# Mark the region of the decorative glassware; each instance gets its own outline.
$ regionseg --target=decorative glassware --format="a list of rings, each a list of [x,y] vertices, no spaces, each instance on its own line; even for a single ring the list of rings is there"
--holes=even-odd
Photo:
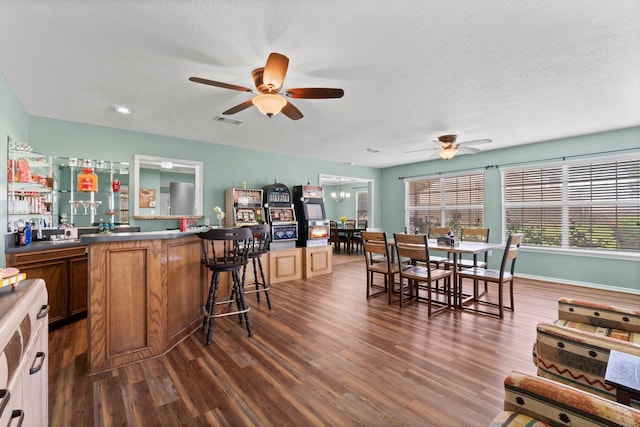
[[[78,191],[85,192],[96,192],[98,189],[98,177],[94,172],[92,168],[83,168],[81,172],[78,175],[77,183],[78,187]]]

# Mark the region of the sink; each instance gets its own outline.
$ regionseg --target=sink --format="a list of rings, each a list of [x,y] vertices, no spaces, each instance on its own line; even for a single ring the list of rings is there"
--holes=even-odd
[[[55,245],[65,244],[72,243],[76,243],[80,242],[80,239],[78,238],[74,238],[70,239],[60,239],[52,240],[48,242],[47,243]]]

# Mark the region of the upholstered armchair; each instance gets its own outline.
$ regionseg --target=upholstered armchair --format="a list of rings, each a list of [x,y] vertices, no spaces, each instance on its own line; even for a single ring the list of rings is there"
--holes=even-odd
[[[538,323],[537,328],[537,336],[533,351],[533,359],[538,375],[579,388],[611,400],[616,400],[616,388],[605,383],[604,379],[610,351],[615,350],[640,356],[640,310],[618,307],[592,302],[560,298],[558,302],[558,319],[551,323]],[[640,402],[632,400],[631,405],[640,409]]]
[[[511,371],[505,379],[504,384],[505,389],[504,410],[491,422],[490,427],[509,426],[581,426],[585,427],[606,426],[635,426],[640,425],[640,411],[564,384],[515,371]]]

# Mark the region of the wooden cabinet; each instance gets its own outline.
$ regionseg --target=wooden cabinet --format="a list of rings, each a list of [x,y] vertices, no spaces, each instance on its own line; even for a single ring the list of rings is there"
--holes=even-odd
[[[307,247],[303,248],[304,258],[304,276],[305,278],[332,273],[332,246],[326,245],[325,246]]]
[[[0,289],[0,425],[48,426],[48,366],[47,295],[45,283],[39,279],[33,280],[29,279],[19,282],[14,288],[8,287]]]
[[[49,318],[49,324],[53,327],[85,315],[87,311],[87,246],[77,246],[57,249],[39,250],[6,254],[6,265],[14,267],[27,274],[27,278],[42,278],[45,282],[48,290],[50,307]]]
[[[303,275],[302,248],[293,248],[291,249],[283,249],[273,250],[269,252],[269,266],[270,284],[291,280],[301,279]]]

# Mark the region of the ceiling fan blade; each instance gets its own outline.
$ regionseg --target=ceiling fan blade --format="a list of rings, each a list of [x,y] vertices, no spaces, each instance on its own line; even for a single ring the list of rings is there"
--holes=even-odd
[[[246,109],[252,106],[253,104],[252,100],[250,99],[227,110],[222,113],[222,114],[227,115],[235,114],[236,113]]]
[[[426,148],[422,149],[419,149],[415,150],[405,151],[405,154],[421,152],[426,151],[432,151],[437,149],[435,148]]]
[[[286,90],[285,95],[292,98],[320,99],[341,98],[344,94],[344,90],[337,88],[294,88]]]
[[[287,102],[287,104],[283,107],[281,111],[284,115],[293,120],[298,120],[302,118],[303,116],[299,109],[289,102]]]
[[[476,145],[481,144],[490,143],[493,141],[490,139],[480,139],[476,140],[473,140],[460,142],[457,144],[472,145]]]
[[[265,65],[263,75],[263,82],[272,92],[278,92],[282,88],[288,67],[289,59],[285,56],[281,54],[273,52],[269,56]]]
[[[458,154],[474,154],[479,152],[482,150],[472,147],[464,146],[460,146],[458,149]]]
[[[231,84],[210,80],[197,77],[190,77],[189,80],[193,82],[214,86],[223,88],[228,89],[246,92],[252,92],[252,89],[242,86]]]

